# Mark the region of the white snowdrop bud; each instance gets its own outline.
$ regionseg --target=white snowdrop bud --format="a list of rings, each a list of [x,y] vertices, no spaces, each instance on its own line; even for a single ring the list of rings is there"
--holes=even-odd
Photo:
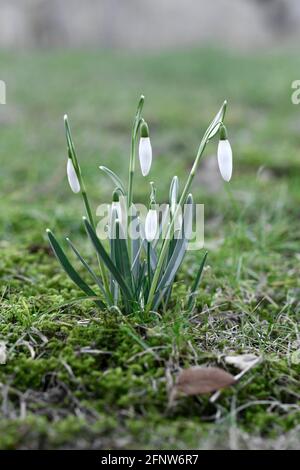
[[[154,209],[149,209],[149,210],[146,217],[145,224],[145,235],[148,242],[151,242],[156,238],[158,229],[158,215],[156,210]]]
[[[71,158],[68,158],[67,167],[67,171],[68,181],[72,191],[77,194],[80,190],[80,185],[74,166]]]
[[[220,138],[218,146],[218,164],[221,175],[224,180],[228,182],[230,181],[232,174],[232,151],[230,143],[227,138],[227,134],[225,126],[222,126],[220,130]]]
[[[141,135],[139,145],[139,157],[142,175],[144,176],[148,175],[149,172],[151,167],[152,161],[152,149],[150,140],[149,135],[149,131],[146,122],[141,123]]]
[[[117,214],[117,218],[119,221],[121,225],[122,223],[122,218],[123,220],[122,213],[122,208],[120,200],[120,195],[118,190],[114,190],[113,194],[112,201],[111,211],[115,211],[115,213]]]

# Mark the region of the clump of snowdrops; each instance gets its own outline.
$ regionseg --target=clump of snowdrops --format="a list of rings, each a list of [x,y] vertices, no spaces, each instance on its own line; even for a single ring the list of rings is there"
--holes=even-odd
[[[107,229],[108,240],[103,242],[97,234],[97,229],[73,141],[67,116],[64,117],[68,153],[67,168],[68,181],[73,192],[81,194],[86,214],[82,219],[89,240],[95,251],[95,262],[92,267],[67,237],[67,244],[90,278],[89,284],[79,273],[52,232],[47,228],[48,238],[55,254],[61,265],[70,278],[84,293],[86,297],[93,300],[100,309],[118,308],[125,313],[140,311],[148,312],[168,308],[174,282],[187,250],[193,221],[193,199],[190,189],[200,161],[209,142],[215,136],[219,136],[218,153],[218,164],[223,179],[229,182],[232,172],[232,153],[224,121],[227,103],[224,103],[206,130],[200,144],[192,168],[180,193],[178,179],[175,175],[170,183],[168,217],[160,217],[157,209],[155,184],[151,183],[148,211],[144,221],[136,209],[133,188],[137,145],[142,176],[149,175],[152,163],[152,151],[148,126],[142,115],[144,96],[140,97],[132,129],[128,179],[127,186],[123,182],[121,177],[106,167],[100,166],[100,170],[110,177],[114,186],[112,201]],[[189,311],[193,310],[207,254],[205,251],[200,263],[190,290],[187,294],[185,308]],[[129,228],[134,226],[134,237]],[[121,204],[120,199],[127,202]]]

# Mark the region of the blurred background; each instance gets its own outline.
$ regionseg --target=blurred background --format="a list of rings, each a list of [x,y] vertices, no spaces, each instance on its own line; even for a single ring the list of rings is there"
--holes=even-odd
[[[126,180],[132,117],[140,94],[146,94],[144,115],[150,126],[154,156],[151,179],[156,179],[161,200],[167,197],[171,174],[177,173],[182,183],[191,165],[204,130],[225,98],[229,101],[227,122],[234,153],[234,177],[229,187],[221,182],[216,163],[216,143],[210,145],[195,184],[195,194],[198,200],[206,204],[206,220],[213,222],[213,233],[219,237],[237,213],[246,212],[245,221],[265,205],[268,211],[277,198],[294,207],[300,198],[298,190],[300,108],[291,103],[291,82],[299,78],[300,60],[296,46],[300,38],[300,3],[296,0],[188,0],[184,2],[172,0],[65,0],[0,0],[0,79],[7,83],[7,105],[0,105],[0,170],[2,199],[0,209],[4,232],[21,241],[23,237],[39,238],[46,223],[69,224],[75,214],[80,215],[79,202],[69,190],[65,174],[66,154],[62,116],[68,112],[81,164],[96,204],[111,195],[112,185],[97,169],[99,164],[108,165]],[[137,171],[135,189],[138,198],[147,201],[148,186]]]
[[[88,0],[83,2],[79,0],[67,0],[63,2],[59,0],[1,0],[0,39],[2,47],[59,47],[90,46],[129,49],[150,50],[163,48],[202,44],[207,42],[238,47],[250,47],[263,46],[284,40],[299,39],[300,5],[298,0],[215,0],[214,2],[187,0],[183,2],[176,0]]]
[[[117,448],[141,441],[165,448],[197,448],[197,439],[203,439],[211,420],[217,420],[211,431],[217,437],[221,425],[230,426],[229,438],[235,447],[237,418],[245,423],[247,446],[250,441],[248,431],[279,438],[281,447],[284,432],[299,424],[299,364],[290,360],[290,351],[299,346],[300,238],[300,105],[292,104],[292,82],[300,79],[300,0],[0,0],[0,80],[6,81],[7,105],[0,104],[0,339],[10,340],[8,367],[0,369],[3,403],[0,424],[0,448],[61,446],[69,438],[73,443],[78,429],[89,437],[90,425],[81,428],[83,409],[89,423],[94,419],[87,406],[100,411],[98,428],[105,437],[115,428]],[[205,130],[224,100],[228,100],[226,123],[235,161],[231,183],[221,180],[216,159],[217,138],[208,145],[193,184],[194,201],[205,205],[205,246],[210,252],[199,296],[198,312],[191,321],[181,313],[181,302],[203,255],[201,251],[190,253],[178,280],[178,290],[163,329],[145,329],[146,341],[163,351],[177,364],[212,363],[230,352],[264,354],[263,369],[248,378],[231,400],[231,391],[215,410],[207,400],[188,402],[170,418],[155,384],[165,389],[163,362],[154,362],[155,372],[133,342],[118,328],[98,328],[98,315],[83,304],[61,310],[62,305],[81,295],[67,278],[53,256],[44,232],[49,226],[61,241],[68,234],[88,260],[96,263],[82,227],[83,206],[80,196],[71,193],[66,176],[67,154],[62,115],[68,114],[75,145],[94,211],[99,204],[110,201],[114,186],[98,168],[102,164],[114,170],[127,183],[131,127],[140,93],[146,97],[143,115],[149,125],[154,160],[149,177],[142,178],[137,161],[134,189],[135,201],[149,203],[150,181],[157,183],[157,202],[166,202],[172,177],[177,174],[182,189]],[[81,342],[101,351],[115,350],[109,360],[79,356]],[[46,380],[50,371],[71,386],[72,394],[60,395],[55,378]],[[26,424],[22,417],[31,391],[33,400],[29,405],[36,417]],[[114,448],[110,440],[104,440],[105,448]],[[21,356],[14,347],[24,343]],[[14,388],[9,400],[7,382]],[[160,426],[161,414],[166,426]]]

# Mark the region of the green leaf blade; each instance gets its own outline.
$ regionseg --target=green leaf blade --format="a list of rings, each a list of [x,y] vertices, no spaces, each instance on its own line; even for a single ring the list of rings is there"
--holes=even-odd
[[[112,274],[117,283],[119,284],[120,288],[129,301],[132,301],[132,294],[129,287],[118,270],[116,266],[112,261],[97,236],[94,230],[86,218],[84,217],[83,219],[86,231],[95,249],[109,270]]]
[[[201,262],[191,291],[188,298],[187,307],[188,312],[191,313],[194,309],[196,301],[196,297],[197,293],[200,283],[202,277],[202,273],[205,265],[208,253],[207,251],[206,251]]]
[[[74,268],[68,259],[59,243],[52,232],[47,228],[47,235],[51,246],[57,258],[64,270],[70,278],[83,292],[89,296],[93,297],[97,297],[97,295],[87,284],[81,277]],[[105,304],[100,300],[96,300],[96,304],[102,308],[106,308]]]
[[[108,168],[104,166],[99,166],[99,169],[105,173],[106,175],[110,177],[110,178],[121,191],[124,197],[126,195],[126,191],[123,183],[119,176],[114,173],[113,171]]]

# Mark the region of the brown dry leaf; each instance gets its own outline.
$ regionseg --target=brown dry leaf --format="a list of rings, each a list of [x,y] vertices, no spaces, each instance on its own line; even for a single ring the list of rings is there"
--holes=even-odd
[[[198,367],[196,366],[183,370],[179,373],[175,387],[175,392],[181,392],[187,395],[193,395],[209,393],[229,386],[235,383],[235,379],[232,375],[221,369],[216,367]]]

